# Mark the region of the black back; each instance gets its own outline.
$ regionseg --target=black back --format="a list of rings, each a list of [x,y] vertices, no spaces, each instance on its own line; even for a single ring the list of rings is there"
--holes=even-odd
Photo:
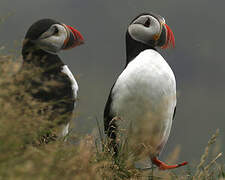
[[[58,123],[67,123],[70,119],[74,108],[75,98],[73,94],[72,84],[69,78],[66,74],[62,72],[63,63],[58,56],[41,51],[39,56],[32,55],[31,60],[25,59],[23,65],[21,72],[22,73],[27,71],[31,73],[25,78],[29,79],[29,85],[26,89],[26,93],[30,94],[34,99],[40,103],[44,102],[45,109],[50,110],[51,114],[48,119],[54,121],[55,118],[61,119],[58,117],[66,115],[64,119]],[[40,51],[32,53],[36,54]],[[46,106],[46,102],[50,104]]]

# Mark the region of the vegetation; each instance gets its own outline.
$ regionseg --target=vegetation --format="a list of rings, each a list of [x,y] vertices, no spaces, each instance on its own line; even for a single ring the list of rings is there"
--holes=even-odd
[[[79,143],[73,143],[78,140],[74,134],[70,134],[66,140],[54,137],[58,130],[55,122],[44,120],[50,112],[40,113],[40,109],[44,109],[43,105],[33,99],[26,92],[30,85],[30,78],[35,77],[35,73],[39,73],[39,71],[29,70],[23,73],[19,73],[19,69],[21,64],[21,60],[16,60],[11,56],[0,55],[0,148],[0,180],[10,179],[15,180],[30,180],[34,179],[43,180],[69,179],[67,180],[77,179],[91,180],[98,179],[173,179],[195,180],[208,179],[217,179],[221,180],[225,178],[224,164],[219,164],[216,162],[222,155],[222,153],[218,153],[213,156],[210,155],[212,147],[215,142],[219,132],[212,136],[207,145],[198,165],[194,166],[190,166],[171,171],[160,171],[156,169],[146,170],[139,170],[134,167],[134,159],[132,155],[128,153],[122,153],[116,161],[113,160],[111,151],[107,148],[107,141],[103,135],[101,125],[98,125],[99,129],[99,136],[89,135],[82,137]],[[179,153],[179,148],[176,148],[170,157],[170,162],[176,161]],[[14,74],[20,74],[15,76]]]

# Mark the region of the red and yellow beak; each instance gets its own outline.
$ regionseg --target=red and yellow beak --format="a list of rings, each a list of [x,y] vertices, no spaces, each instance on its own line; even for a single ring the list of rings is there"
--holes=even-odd
[[[161,25],[164,26],[164,27],[166,31],[166,37],[165,42],[163,46],[161,46],[162,49],[166,49],[172,47],[174,48],[175,46],[175,40],[174,35],[170,27],[165,23]]]
[[[80,45],[84,43],[84,39],[80,32],[74,28],[68,25],[64,25],[65,29],[66,27],[67,33],[68,33],[67,38],[64,42],[64,44],[62,48],[62,49],[67,50],[65,49],[70,49]]]

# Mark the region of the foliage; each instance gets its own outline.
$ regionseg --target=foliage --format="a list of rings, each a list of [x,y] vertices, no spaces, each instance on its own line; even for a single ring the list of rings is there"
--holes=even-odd
[[[87,135],[81,138],[79,143],[74,142],[78,140],[74,134],[70,134],[66,142],[62,139],[51,136],[58,133],[55,122],[45,120],[48,115],[48,111],[42,114],[38,111],[43,107],[25,92],[29,86],[29,79],[34,77],[37,72],[31,71],[26,72],[17,76],[21,64],[21,60],[13,61],[13,57],[0,55],[0,148],[0,179],[25,180],[29,180],[33,179],[44,180],[66,179],[70,180],[75,179],[77,180],[82,179],[88,180],[101,179],[181,179],[189,180],[200,179],[221,179],[225,178],[224,166],[219,164],[215,161],[223,154],[217,153],[211,160],[207,161],[210,156],[210,148],[215,143],[218,132],[210,139],[204,153],[201,158],[199,165],[192,167],[187,165],[187,169],[181,168],[174,171],[159,171],[155,169],[145,171],[134,168],[134,158],[128,153],[120,153],[119,158],[114,161],[112,154],[108,148],[108,140],[104,138],[100,125],[98,125],[99,129],[99,137],[97,138],[93,135]],[[177,159],[179,152],[178,147],[171,156],[173,160]]]

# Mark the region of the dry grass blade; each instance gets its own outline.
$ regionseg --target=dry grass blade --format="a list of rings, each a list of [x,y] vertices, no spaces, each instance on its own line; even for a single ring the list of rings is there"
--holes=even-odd
[[[208,165],[203,169],[208,172],[210,168],[211,166],[212,168],[212,165],[216,163],[217,159],[219,159],[222,155],[222,153],[219,153]]]
[[[218,137],[219,133],[219,129],[217,129],[215,135],[214,133],[208,142],[207,146],[204,151],[204,154],[201,156],[200,163],[198,164],[196,172],[193,178],[194,179],[199,180],[197,179],[202,179],[203,177],[204,175],[204,177],[209,176],[209,170],[211,166],[215,163],[218,158],[222,156],[222,153],[219,153],[209,164],[205,166],[205,164],[209,155],[209,152],[212,145],[216,142],[216,138]]]

